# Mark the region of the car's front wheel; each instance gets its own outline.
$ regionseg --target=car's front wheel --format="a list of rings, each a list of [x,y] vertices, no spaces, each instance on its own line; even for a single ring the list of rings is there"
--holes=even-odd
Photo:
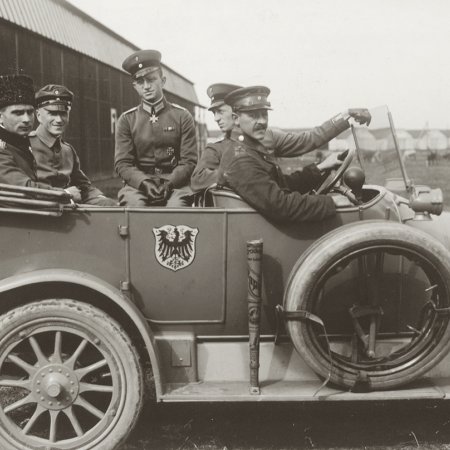
[[[105,312],[88,304],[68,299],[49,299],[21,306],[0,317],[0,448],[11,449],[38,449],[47,448],[70,449],[115,449],[125,439],[137,420],[142,405],[143,379],[137,352],[123,328]]]
[[[433,237],[411,227],[393,222],[373,221],[348,225],[331,232],[312,245],[299,260],[289,280],[284,303],[288,331],[295,347],[309,366],[320,376],[345,389],[358,390],[387,390],[403,385],[423,375],[440,361],[450,350],[450,252]]]

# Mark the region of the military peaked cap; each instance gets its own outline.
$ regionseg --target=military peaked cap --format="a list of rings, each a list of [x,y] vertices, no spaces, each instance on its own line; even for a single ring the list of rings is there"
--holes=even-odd
[[[211,100],[211,104],[208,110],[212,110],[216,108],[225,104],[224,99],[227,94],[233,91],[242,87],[237,85],[224,83],[217,83],[210,85],[207,89],[207,94]]]
[[[34,91],[34,87],[32,78],[23,74],[14,74],[12,75],[0,75],[0,108],[12,105],[21,104],[35,106]]]
[[[156,50],[141,50],[132,54],[126,58],[122,64],[123,69],[129,73],[133,78],[141,77],[160,68],[161,66],[161,53]]]
[[[74,94],[65,86],[59,85],[50,84],[43,87],[37,91],[35,96],[36,100],[36,104],[38,108],[44,108],[48,110],[58,111],[65,111],[70,110],[72,103]]]
[[[271,110],[271,105],[267,98],[270,93],[270,89],[264,86],[251,86],[234,90],[225,96],[225,103],[231,106],[236,111],[248,111],[264,109],[265,110]]]

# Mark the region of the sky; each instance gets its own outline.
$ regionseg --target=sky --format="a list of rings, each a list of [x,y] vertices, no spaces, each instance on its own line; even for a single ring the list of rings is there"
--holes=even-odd
[[[374,107],[387,104],[397,127],[421,129],[425,127],[450,129],[450,1],[446,0],[167,0],[70,0],[70,2],[138,47],[161,50],[164,63],[193,82],[201,105],[208,105],[207,88],[211,83],[226,82],[245,86],[264,85],[271,89],[270,99],[273,109],[270,113],[270,125],[287,128],[315,126],[348,107]],[[208,128],[217,129],[211,114],[207,112]]]

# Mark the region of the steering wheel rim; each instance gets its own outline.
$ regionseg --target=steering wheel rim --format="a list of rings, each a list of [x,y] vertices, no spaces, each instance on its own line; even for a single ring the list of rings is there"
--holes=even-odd
[[[317,194],[325,194],[329,192],[335,186],[338,181],[343,175],[345,171],[350,165],[355,155],[356,151],[353,147],[353,149],[348,149],[348,153],[344,160],[342,164],[336,171],[332,179],[330,180],[327,178],[316,191]]]

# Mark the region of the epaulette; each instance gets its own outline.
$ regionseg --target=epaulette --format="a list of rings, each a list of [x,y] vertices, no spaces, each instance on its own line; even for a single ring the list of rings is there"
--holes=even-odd
[[[36,130],[34,130],[30,132],[28,136],[29,137],[33,137],[37,135]]]
[[[180,105],[179,105],[175,103],[171,103],[172,106],[179,109],[186,111],[188,111],[188,110]]]
[[[136,106],[122,113],[124,115],[128,114],[136,110],[137,110],[138,106]]]

